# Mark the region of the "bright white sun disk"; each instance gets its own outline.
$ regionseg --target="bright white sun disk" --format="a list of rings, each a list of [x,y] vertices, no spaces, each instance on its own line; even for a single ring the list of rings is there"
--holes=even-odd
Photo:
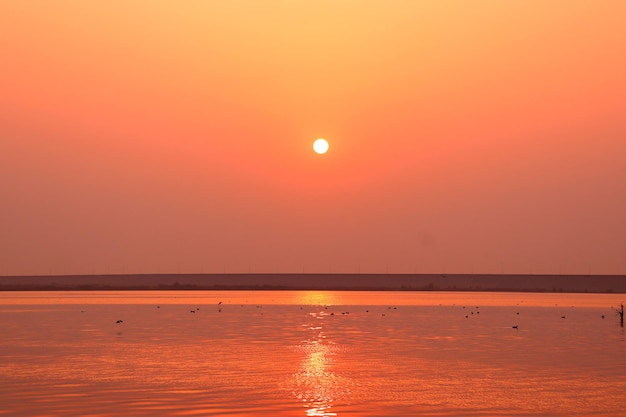
[[[321,138],[318,139],[313,142],[313,148],[316,153],[319,154],[323,154],[327,152],[329,148],[329,144],[328,143],[325,139]]]

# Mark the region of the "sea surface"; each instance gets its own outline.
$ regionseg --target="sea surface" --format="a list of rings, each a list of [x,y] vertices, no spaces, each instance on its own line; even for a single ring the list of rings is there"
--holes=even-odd
[[[614,308],[625,300],[625,294],[585,294],[424,292],[222,291],[97,291],[91,292],[0,292],[0,415],[20,416],[412,416],[619,416],[626,410],[626,337]]]

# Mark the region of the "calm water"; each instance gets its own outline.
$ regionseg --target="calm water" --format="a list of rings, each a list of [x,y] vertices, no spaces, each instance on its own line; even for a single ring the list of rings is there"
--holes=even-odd
[[[160,292],[0,292],[0,415],[21,416],[277,416],[623,416],[626,402],[626,337],[612,308],[624,301],[625,295],[416,292],[247,292]]]

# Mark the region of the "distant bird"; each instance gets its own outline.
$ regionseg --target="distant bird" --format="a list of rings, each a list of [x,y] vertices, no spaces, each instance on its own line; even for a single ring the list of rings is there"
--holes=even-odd
[[[156,308],[160,308],[161,307],[157,305]]]
[[[222,301],[220,301],[219,300],[218,305],[221,305],[222,303]]]
[[[116,323],[118,324],[123,323],[123,320],[117,320]]]
[[[565,316],[561,316],[562,319],[565,319],[567,317]]]
[[[190,313],[194,313],[195,315],[196,311],[194,310],[190,310]]]
[[[518,329],[518,325],[515,325],[511,327],[514,329]]]
[[[603,315],[600,317],[604,319],[606,317]]]

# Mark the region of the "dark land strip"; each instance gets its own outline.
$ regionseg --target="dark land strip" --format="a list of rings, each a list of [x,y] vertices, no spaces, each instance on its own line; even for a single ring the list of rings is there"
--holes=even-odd
[[[412,291],[501,291],[524,292],[626,293],[626,275],[582,275],[496,274],[315,274],[288,273],[274,274],[231,273],[233,274],[130,274],[98,275],[0,276],[0,291],[55,290],[367,290]]]

